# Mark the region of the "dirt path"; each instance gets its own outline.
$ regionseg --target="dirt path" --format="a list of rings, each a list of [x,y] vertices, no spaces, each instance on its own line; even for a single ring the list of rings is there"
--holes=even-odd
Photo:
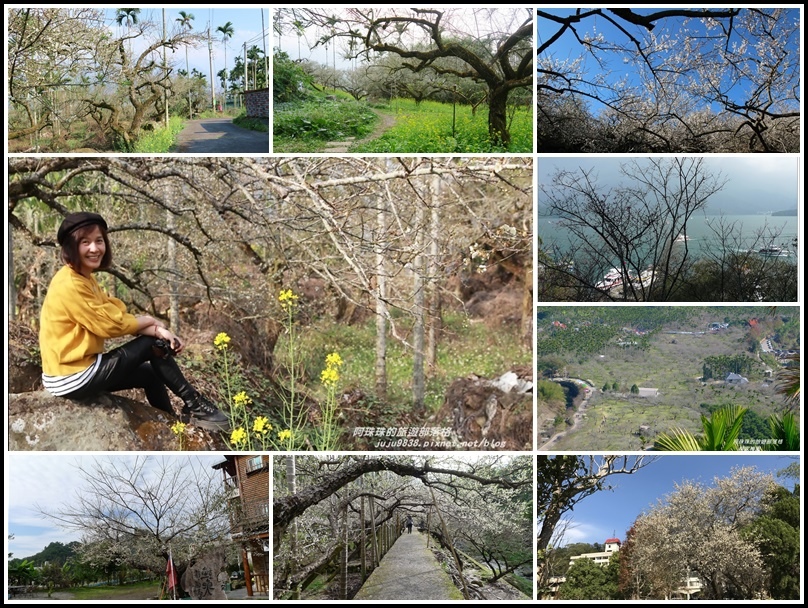
[[[454,585],[450,577],[442,568],[433,554],[427,547],[426,537],[415,530],[411,534],[403,533],[383,558],[378,566],[354,597],[355,600],[463,600],[462,594]]]
[[[360,141],[369,141],[381,137],[384,133],[395,125],[395,117],[373,110],[379,118],[379,121],[371,134],[361,139]],[[351,137],[341,141],[328,143],[322,151],[326,153],[347,153],[350,146],[355,143],[356,138]]]
[[[579,405],[576,411],[573,415],[573,424],[562,431],[556,433],[547,440],[543,445],[539,446],[538,450],[549,450],[554,442],[558,440],[577,429],[582,420],[589,402],[589,397],[585,396]],[[568,380],[574,382],[585,389],[589,388],[591,392],[595,388],[589,385],[585,380],[577,378],[553,378],[552,380],[557,382],[563,380]]]
[[[232,119],[228,118],[189,120],[185,127],[178,135],[176,146],[170,151],[177,153],[229,153],[236,154],[259,153],[269,153],[269,132],[262,132],[246,129],[233,124]]]

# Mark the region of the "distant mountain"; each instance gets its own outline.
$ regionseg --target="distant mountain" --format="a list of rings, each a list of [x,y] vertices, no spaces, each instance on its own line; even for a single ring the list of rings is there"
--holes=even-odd
[[[793,209],[774,212],[770,215],[779,217],[784,216],[789,216],[787,217],[795,216],[795,218],[798,214],[798,210],[799,209],[795,208]]]
[[[53,563],[62,565],[71,557],[75,555],[76,550],[81,544],[75,540],[66,545],[57,541],[51,543],[40,552],[32,556],[26,558],[34,563],[35,565],[40,566],[46,563]]]

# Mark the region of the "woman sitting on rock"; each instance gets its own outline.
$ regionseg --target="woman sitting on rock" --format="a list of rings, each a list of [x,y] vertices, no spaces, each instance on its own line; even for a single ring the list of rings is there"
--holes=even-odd
[[[85,399],[106,391],[118,391],[133,388],[143,388],[149,403],[158,409],[174,415],[167,388],[183,400],[181,419],[209,430],[226,430],[229,425],[228,418],[186,380],[172,356],[184,348],[183,342],[160,321],[148,315],[135,316],[127,312],[123,302],[104,293],[92,273],[110,267],[112,255],[107,233],[108,225],[101,215],[88,212],[67,214],[56,235],[64,264],[51,281],[41,312],[39,337],[43,372],[43,385],[51,394],[72,399]],[[137,335],[135,339],[108,352],[104,352],[105,339],[126,336]]]

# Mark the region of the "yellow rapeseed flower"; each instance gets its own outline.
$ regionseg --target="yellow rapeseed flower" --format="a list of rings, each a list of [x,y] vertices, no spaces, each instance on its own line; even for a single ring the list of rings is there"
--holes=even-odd
[[[237,407],[243,407],[252,403],[252,401],[245,391],[242,391],[233,396],[234,405]]]
[[[229,345],[231,339],[226,333],[222,332],[215,337],[214,342],[214,346],[220,350],[225,350]]]
[[[291,305],[299,298],[291,289],[281,290],[278,298],[279,302],[283,305]]]
[[[339,379],[339,374],[336,368],[330,366],[322,371],[321,376],[321,383],[327,386],[331,385],[335,385]]]
[[[254,420],[253,427],[253,432],[257,434],[266,434],[272,430],[272,426],[269,422],[267,417],[259,416]]]
[[[181,435],[185,432],[186,424],[182,422],[178,421],[170,427],[172,432],[176,435]]]
[[[236,446],[247,444],[246,443],[248,437],[246,431],[242,427],[238,427],[232,431],[230,439],[230,443]]]
[[[326,365],[330,367],[333,366],[340,366],[344,363],[340,356],[337,352],[333,352],[326,356]]]
[[[283,442],[291,438],[292,434],[291,430],[287,429],[284,429],[278,433],[278,439]]]

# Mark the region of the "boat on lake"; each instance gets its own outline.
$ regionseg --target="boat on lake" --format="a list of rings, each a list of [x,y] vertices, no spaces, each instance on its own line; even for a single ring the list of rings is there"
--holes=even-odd
[[[790,251],[782,247],[777,246],[773,245],[769,245],[758,250],[759,254],[766,257],[788,257],[791,255]]]
[[[620,286],[623,282],[623,278],[620,270],[616,268],[611,268],[604,276],[602,280],[595,285],[596,288],[602,290],[610,290]]]

